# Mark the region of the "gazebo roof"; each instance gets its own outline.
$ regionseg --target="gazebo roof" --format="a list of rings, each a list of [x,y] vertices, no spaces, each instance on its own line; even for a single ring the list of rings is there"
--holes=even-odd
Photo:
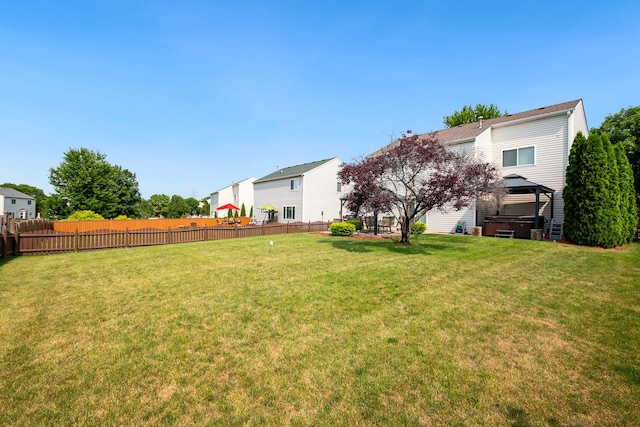
[[[511,174],[504,177],[504,181],[505,187],[509,193],[514,194],[523,194],[534,193],[537,191],[544,194],[552,194],[556,191],[552,189],[543,185],[532,182],[521,176],[516,174]]]

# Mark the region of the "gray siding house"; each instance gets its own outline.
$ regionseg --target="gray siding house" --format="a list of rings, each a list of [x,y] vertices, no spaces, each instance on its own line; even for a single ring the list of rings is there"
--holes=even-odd
[[[4,220],[9,217],[20,219],[32,219],[36,217],[36,203],[35,198],[14,189],[5,187],[0,187],[0,215],[2,215]]]
[[[258,222],[267,220],[267,214],[260,211],[259,206],[272,205],[278,209],[277,216],[279,222],[307,222],[332,220],[340,217],[341,202],[340,198],[346,194],[346,188],[338,181],[337,174],[343,162],[337,157],[328,159],[282,168],[254,181],[254,215]]]

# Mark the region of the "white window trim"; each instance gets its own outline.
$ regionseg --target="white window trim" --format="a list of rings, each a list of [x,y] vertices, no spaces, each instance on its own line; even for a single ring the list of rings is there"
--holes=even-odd
[[[527,145],[505,149],[501,150],[501,164],[503,168],[507,168],[527,166],[535,166],[537,163],[537,145]],[[527,148],[534,148],[533,163],[529,164],[519,164],[519,150]],[[504,152],[509,151],[513,151],[516,150],[516,165],[506,166],[504,164]]]
[[[288,206],[283,206],[283,218],[281,219],[288,220],[295,220],[295,215],[296,215],[295,211],[295,207],[294,205],[290,205]],[[288,208],[292,208],[293,217],[288,217],[287,215],[288,211],[287,213]]]
[[[300,187],[300,178],[291,178],[289,181],[289,190],[292,191],[299,191]],[[296,188],[292,188],[294,180],[295,181],[297,182]]]

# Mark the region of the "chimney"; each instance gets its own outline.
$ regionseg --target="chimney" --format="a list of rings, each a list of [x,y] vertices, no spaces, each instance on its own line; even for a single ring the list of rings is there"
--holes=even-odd
[[[478,116],[479,122],[479,128],[482,128],[483,126],[483,116]]]
[[[410,137],[412,136],[412,130],[407,130],[406,133],[407,136]]]

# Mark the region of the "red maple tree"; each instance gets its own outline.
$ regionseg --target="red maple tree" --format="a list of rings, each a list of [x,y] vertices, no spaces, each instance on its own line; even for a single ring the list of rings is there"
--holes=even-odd
[[[480,161],[471,153],[448,149],[431,135],[404,136],[390,145],[367,157],[353,163],[344,163],[337,175],[341,181],[352,186],[352,190],[347,194],[346,207],[357,215],[364,213],[392,212],[400,225],[401,235],[400,244],[408,245],[411,227],[418,219],[433,209],[448,210],[459,210],[472,204],[477,198],[492,192],[498,179],[497,169],[493,164]]]

